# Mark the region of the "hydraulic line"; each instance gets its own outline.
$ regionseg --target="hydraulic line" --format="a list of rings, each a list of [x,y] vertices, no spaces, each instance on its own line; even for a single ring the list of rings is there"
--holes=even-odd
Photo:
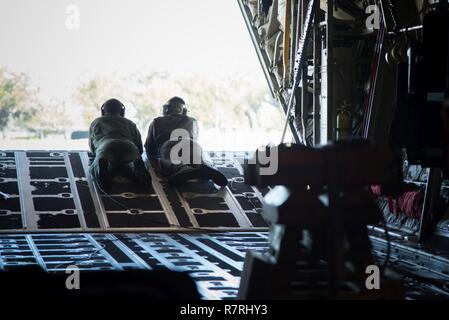
[[[291,34],[290,29],[291,15],[290,17],[291,5],[291,0],[286,0],[285,5],[284,26],[283,49],[283,78],[284,86],[287,86],[289,82],[289,78],[290,74],[289,72],[290,56],[290,36]]]
[[[291,90],[290,96],[288,101],[283,131],[281,139],[281,143],[283,143],[285,138],[287,127],[290,120],[291,113],[293,105],[293,101],[301,79],[302,69],[304,65],[305,61],[305,43],[308,33],[311,28],[312,20],[315,14],[316,6],[316,0],[310,0],[308,5],[307,14],[306,18],[305,18],[303,31],[300,38],[297,52],[295,62],[295,72],[293,80],[293,84]],[[305,145],[305,138],[300,134],[298,134],[301,144]]]

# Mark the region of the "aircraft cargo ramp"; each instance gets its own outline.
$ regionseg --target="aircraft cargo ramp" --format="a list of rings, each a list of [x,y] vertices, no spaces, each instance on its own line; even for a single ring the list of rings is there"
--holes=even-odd
[[[88,171],[91,155],[85,151],[5,151],[0,153],[0,190],[11,197],[0,203],[0,232],[14,233],[47,232],[137,232],[206,230],[266,230],[268,226],[261,216],[261,208],[262,192],[244,183],[241,166],[239,160],[245,155],[236,153],[210,152],[211,157],[217,167],[229,179],[228,187],[220,188],[211,182],[192,181],[178,188],[173,188],[157,177],[150,168],[153,179],[153,189],[144,191],[139,186],[123,177],[117,177],[113,187],[107,193],[99,188],[90,178]]]
[[[113,187],[105,194],[91,179],[87,171],[93,156],[86,151],[69,151],[51,150],[46,151],[0,151],[0,190],[10,196],[7,200],[0,202],[0,271],[37,266],[48,272],[64,272],[68,266],[74,264],[83,271],[159,270],[164,269],[186,272],[194,280],[203,299],[227,299],[236,297],[245,253],[249,250],[263,251],[268,248],[268,226],[262,217],[262,192],[244,183],[241,164],[245,153],[209,152],[218,169],[228,178],[228,186],[222,189],[211,182],[193,181],[175,189],[162,181],[150,168],[153,184],[152,190],[143,191],[139,186],[123,177],[116,177]]]
[[[174,188],[161,181],[150,168],[153,179],[153,189],[144,191],[124,177],[118,177],[109,193],[100,190],[87,174],[91,156],[87,151],[0,151],[0,190],[11,197],[0,203],[0,271],[18,270],[22,268],[37,267],[51,274],[55,273],[62,274],[72,264],[84,271],[172,270],[187,273],[195,283],[201,299],[236,299],[244,260],[247,250],[263,252],[269,248],[269,228],[262,216],[262,198],[267,190],[259,190],[244,183],[241,164],[246,153],[210,152],[210,156],[219,170],[225,174],[229,182],[227,188],[220,188],[210,182],[193,181],[179,188]],[[407,298],[419,299],[444,296],[434,284],[419,284],[411,277],[406,279]],[[401,272],[409,271],[405,259],[409,253],[393,240],[392,259]],[[374,255],[381,261],[386,257],[381,235],[375,232],[371,234]],[[421,249],[413,251],[413,255],[423,257],[429,254]],[[438,266],[444,270],[447,265],[447,261],[443,259]],[[427,267],[425,260],[421,268]]]

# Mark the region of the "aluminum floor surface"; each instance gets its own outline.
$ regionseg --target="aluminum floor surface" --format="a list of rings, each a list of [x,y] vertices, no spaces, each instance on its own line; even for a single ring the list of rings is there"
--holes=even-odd
[[[144,191],[126,178],[120,177],[116,178],[113,188],[107,193],[99,189],[87,173],[92,156],[87,151],[0,151],[0,190],[12,196],[8,200],[0,202],[0,233],[61,232],[128,232],[181,231],[186,229],[217,230],[250,230],[263,231],[268,227],[261,215],[262,192],[244,183],[240,161],[246,154],[242,153],[226,154],[222,152],[211,152],[210,156],[219,170],[225,174],[229,182],[228,187],[220,188],[210,182],[191,182],[179,188],[172,188],[162,181],[149,169],[154,181],[152,190]]]
[[[181,233],[161,234],[138,233],[134,234],[68,234],[0,235],[0,271],[6,271],[23,266],[39,265],[48,272],[64,272],[69,265],[75,265],[82,271],[122,270],[141,269],[151,270],[164,269],[187,272],[195,282],[202,299],[235,299],[237,295],[241,272],[246,251],[250,250],[263,251],[267,249],[267,233],[257,232],[226,232],[228,233],[192,234]]]

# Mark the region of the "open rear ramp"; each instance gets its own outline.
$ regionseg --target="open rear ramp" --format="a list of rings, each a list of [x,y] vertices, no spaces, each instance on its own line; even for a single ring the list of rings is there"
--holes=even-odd
[[[245,154],[214,152],[209,153],[218,168],[228,178],[229,184],[224,188],[219,188],[211,182],[193,181],[179,188],[173,188],[157,177],[150,168],[153,179],[153,189],[145,191],[124,177],[116,177],[114,185],[107,193],[97,187],[88,174],[88,168],[92,157],[87,151],[2,151],[0,155],[0,190],[10,195],[10,199],[0,202],[0,232],[125,232],[136,232],[191,230],[265,230],[268,226],[261,216],[261,192],[255,188],[245,184],[242,175],[242,169],[238,160]]]

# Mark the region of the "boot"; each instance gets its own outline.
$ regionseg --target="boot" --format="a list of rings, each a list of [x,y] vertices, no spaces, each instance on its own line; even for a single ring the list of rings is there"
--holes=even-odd
[[[167,180],[170,185],[177,186],[182,184],[188,181],[188,180],[201,179],[200,167],[196,167],[188,166],[186,165],[181,168],[175,173],[170,176]]]
[[[211,179],[209,180],[211,180],[216,184],[223,187],[227,185],[228,181],[224,174],[222,173],[218,170],[205,164],[201,164],[200,166],[201,178],[205,180]]]
[[[211,167],[204,164],[202,164],[196,167],[186,166],[181,169],[170,177],[169,176],[168,183],[172,185],[179,185],[189,180],[197,179],[202,180],[212,180],[216,184],[220,186],[226,186],[228,182],[226,177],[219,171]]]

